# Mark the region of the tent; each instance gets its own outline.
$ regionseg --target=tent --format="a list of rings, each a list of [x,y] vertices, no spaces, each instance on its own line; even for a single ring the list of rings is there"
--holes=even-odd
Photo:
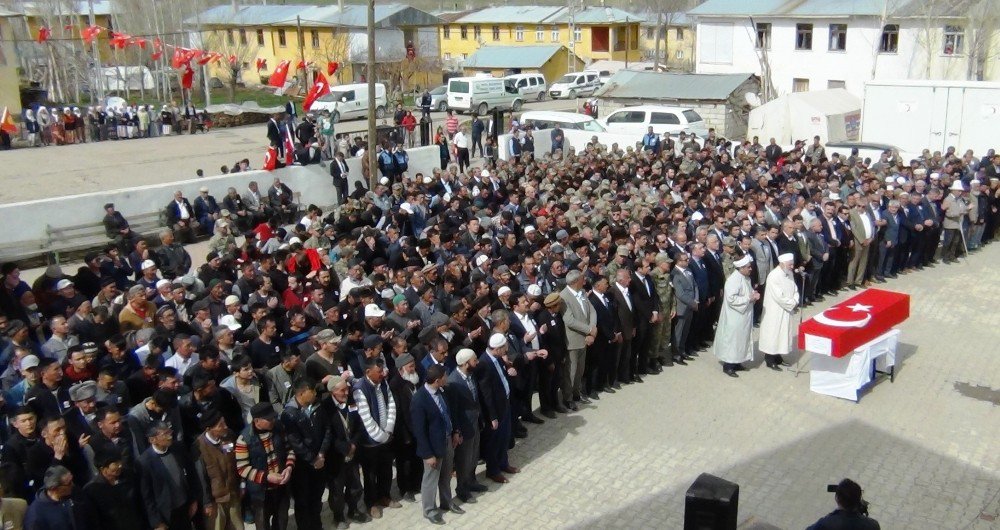
[[[151,89],[155,87],[154,79],[150,70],[144,66],[114,66],[101,68],[103,89],[114,92],[124,92],[126,87],[130,90]]]
[[[767,144],[770,138],[775,138],[778,145],[791,147],[797,139],[810,141],[815,136],[820,136],[822,143],[845,141],[858,141],[860,137],[860,129],[862,101],[843,88],[787,94],[751,110],[749,116],[747,138],[758,136],[762,144]]]

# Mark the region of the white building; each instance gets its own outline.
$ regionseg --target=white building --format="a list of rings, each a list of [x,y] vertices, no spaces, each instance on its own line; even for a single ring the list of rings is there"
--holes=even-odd
[[[842,87],[858,96],[863,96],[865,82],[871,80],[938,79],[959,80],[974,79],[997,80],[1000,75],[1000,32],[969,15],[971,5],[992,0],[957,0],[953,2],[930,0],[709,0],[687,13],[697,23],[696,68],[697,73],[731,73],[754,72],[761,76],[763,88],[769,97],[794,92]]]

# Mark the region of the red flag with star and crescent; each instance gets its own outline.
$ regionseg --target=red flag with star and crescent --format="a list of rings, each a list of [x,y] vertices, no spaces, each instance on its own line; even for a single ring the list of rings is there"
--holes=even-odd
[[[292,137],[291,131],[286,126],[284,142],[285,166],[292,165],[294,159],[294,143]]]
[[[83,39],[86,44],[91,44],[96,37],[102,32],[102,28],[99,26],[89,26],[81,30],[81,35]]]
[[[277,88],[283,88],[289,70],[290,62],[286,60],[285,61],[281,61],[275,69],[274,73],[269,77],[268,85]]]
[[[181,82],[182,88],[187,89],[191,89],[193,85],[194,70],[191,67],[189,63],[185,65],[185,70],[183,74]]]
[[[303,110],[307,112],[309,111],[312,105],[318,98],[330,93],[330,87],[325,76],[321,73],[317,73],[315,81],[305,98],[303,104]]]
[[[277,150],[275,146],[269,146],[265,156],[263,169],[267,171],[272,171],[276,168],[277,158]]]
[[[49,39],[51,35],[51,30],[47,27],[43,26],[38,29],[37,39],[36,39],[38,43],[43,43]]]
[[[798,347],[812,352],[835,357],[842,357],[861,346],[887,332],[894,326],[906,320],[909,315],[909,295],[880,289],[868,289],[817,314],[799,325]]]

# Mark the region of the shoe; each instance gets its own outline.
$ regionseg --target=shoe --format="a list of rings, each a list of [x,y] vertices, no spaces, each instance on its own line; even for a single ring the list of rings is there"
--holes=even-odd
[[[393,509],[397,508],[401,508],[403,506],[399,502],[391,498],[387,498],[379,503],[384,507],[393,508]]]
[[[739,377],[735,370],[732,368],[727,368],[723,370],[724,374],[729,376],[733,378],[737,378]]]
[[[415,494],[412,492],[407,492],[402,495],[402,499],[407,501],[408,502],[415,502],[416,500]]]
[[[570,410],[575,412],[579,410],[578,407],[575,402],[569,402],[566,404],[566,408]]]
[[[477,483],[476,483],[469,486],[469,489],[474,492],[482,493],[488,491],[488,487],[485,485]]]
[[[581,396],[579,400],[578,399],[579,403],[584,404],[590,404],[593,402],[586,396]]]
[[[555,419],[557,416],[553,410],[545,410],[540,412],[542,413],[541,414],[546,417],[550,419]],[[558,408],[557,406],[554,410],[558,412]]]
[[[432,524],[439,525],[444,525],[445,523],[441,513],[435,511],[434,513],[425,516],[425,518],[429,520]]]
[[[819,295],[814,298],[815,303],[816,302],[821,302],[825,300],[825,297],[821,295]]]
[[[614,387],[605,387],[607,388],[603,389],[603,392],[610,394],[613,394],[617,392],[612,388]]]
[[[558,413],[565,414],[569,412],[569,409],[568,409],[564,406],[560,404],[555,406],[553,410]]]
[[[359,523],[364,523],[368,522],[372,520],[372,518],[369,514],[361,512],[348,513],[348,517],[352,520]]]
[[[742,364],[737,364],[734,366],[734,370],[738,372],[739,371],[748,371],[748,369]]]
[[[675,356],[673,359],[674,364],[682,365],[683,366],[687,366],[687,362],[685,360],[683,356]]]
[[[347,522],[341,521],[342,522],[337,522],[334,528],[340,530],[349,528],[349,524]]]
[[[467,504],[473,504],[477,503],[476,498],[470,495],[457,495],[456,497],[464,503]]]
[[[443,510],[448,511],[452,513],[460,515],[466,513],[463,509],[456,505],[457,504],[452,503],[448,508],[440,508]]]
[[[668,361],[666,361],[662,363],[661,373],[663,370],[663,368],[672,367],[674,364],[672,360]]]
[[[649,369],[649,373],[654,375],[662,373],[663,370],[658,366],[654,366],[656,367],[652,367]]]
[[[378,506],[372,506],[369,511],[369,513],[372,519],[380,519],[382,516],[382,508]]]
[[[689,357],[698,357],[699,355],[697,351],[691,351],[686,354]]]
[[[522,430],[514,430],[514,437],[517,438],[522,439],[526,438],[528,434],[526,429]]]
[[[500,474],[496,475],[487,477],[494,482],[502,484],[504,483],[508,483],[510,481],[504,475]]]
[[[597,392],[593,391],[588,394],[587,395],[587,399],[588,398],[592,401],[596,400],[600,400],[600,398]]]
[[[520,472],[520,468],[513,466],[509,465],[501,470],[505,473],[512,474],[516,474]]]
[[[622,388],[620,384],[616,381],[615,383],[610,386],[610,389],[619,390]]]
[[[768,367],[769,368],[775,371],[783,371],[781,367],[776,364],[769,364]]]
[[[543,424],[544,422],[545,421],[532,414],[528,414],[530,415],[523,416],[522,419],[523,421],[528,422],[534,424]]]

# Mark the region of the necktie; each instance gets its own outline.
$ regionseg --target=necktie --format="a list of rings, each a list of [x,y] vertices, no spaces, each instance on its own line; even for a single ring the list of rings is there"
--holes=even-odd
[[[510,394],[510,388],[503,370],[501,365],[501,361],[496,358],[491,356],[492,359],[499,374],[500,379],[505,390],[505,394],[508,398]]]
[[[450,417],[447,406],[443,398],[440,390],[434,393],[434,398],[437,405],[444,419],[446,435],[450,435],[452,431],[452,425]]]
[[[472,395],[474,401],[478,402],[478,398],[474,382],[470,376],[464,376],[467,385]]]

